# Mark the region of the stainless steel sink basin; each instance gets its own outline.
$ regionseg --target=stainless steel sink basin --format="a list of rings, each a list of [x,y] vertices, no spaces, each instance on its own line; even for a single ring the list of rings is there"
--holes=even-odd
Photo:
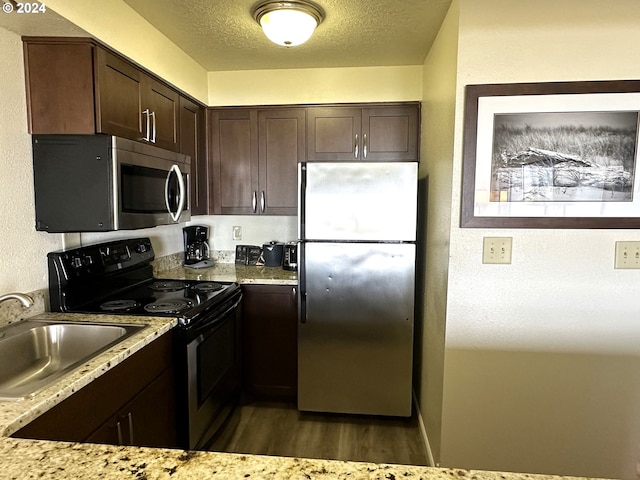
[[[0,329],[0,400],[18,400],[26,398],[72,369],[127,338],[146,326],[141,324],[97,323],[86,323],[44,320],[26,320]]]

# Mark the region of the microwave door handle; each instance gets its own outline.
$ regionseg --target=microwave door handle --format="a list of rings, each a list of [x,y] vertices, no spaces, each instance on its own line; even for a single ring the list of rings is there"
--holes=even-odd
[[[156,127],[156,115],[155,111],[151,111],[150,114],[152,118],[152,133],[151,142],[155,144],[156,142],[156,136],[157,132]]]
[[[167,210],[174,222],[177,222],[184,208],[185,196],[185,186],[183,177],[182,173],[177,165],[173,165],[167,175],[165,186],[165,202]],[[169,201],[169,187],[171,175],[175,173],[178,179],[179,191],[178,195],[179,199],[178,206],[176,212],[172,212],[171,207]]]
[[[145,109],[142,113],[146,118],[146,133],[144,137],[143,136],[143,140],[148,141],[150,141],[150,111],[149,109]]]

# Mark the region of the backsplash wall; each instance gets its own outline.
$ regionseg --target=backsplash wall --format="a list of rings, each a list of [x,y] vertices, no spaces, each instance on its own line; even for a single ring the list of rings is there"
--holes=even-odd
[[[216,215],[214,216],[199,216],[193,217],[189,225],[207,225],[210,229],[210,238],[209,245],[212,250],[235,250],[236,245],[256,245],[260,246],[264,243],[274,240],[284,242],[297,240],[297,217],[293,216]],[[232,236],[234,226],[242,226],[242,239],[235,241]]]
[[[35,231],[35,224],[31,140],[27,130],[27,116],[22,44],[20,35],[0,27],[0,44],[2,51],[0,58],[0,103],[2,110],[0,117],[0,171],[2,171],[0,194],[0,275],[0,294],[12,292],[30,292],[47,287],[46,253],[50,251],[61,249],[64,241],[62,235]]]

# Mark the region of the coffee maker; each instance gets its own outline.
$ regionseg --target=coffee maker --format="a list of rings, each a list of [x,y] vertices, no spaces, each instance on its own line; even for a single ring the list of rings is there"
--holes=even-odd
[[[208,242],[208,234],[209,230],[207,226],[198,225],[188,226],[183,228],[184,246],[184,266],[190,268],[205,268],[213,266],[213,262],[210,260],[210,256]]]

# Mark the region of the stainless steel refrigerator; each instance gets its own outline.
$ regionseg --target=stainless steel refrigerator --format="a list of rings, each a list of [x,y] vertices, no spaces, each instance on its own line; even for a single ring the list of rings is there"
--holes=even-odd
[[[413,343],[417,198],[417,162],[374,163],[308,163],[299,164],[299,251],[298,410],[397,416],[411,416],[412,347]]]

